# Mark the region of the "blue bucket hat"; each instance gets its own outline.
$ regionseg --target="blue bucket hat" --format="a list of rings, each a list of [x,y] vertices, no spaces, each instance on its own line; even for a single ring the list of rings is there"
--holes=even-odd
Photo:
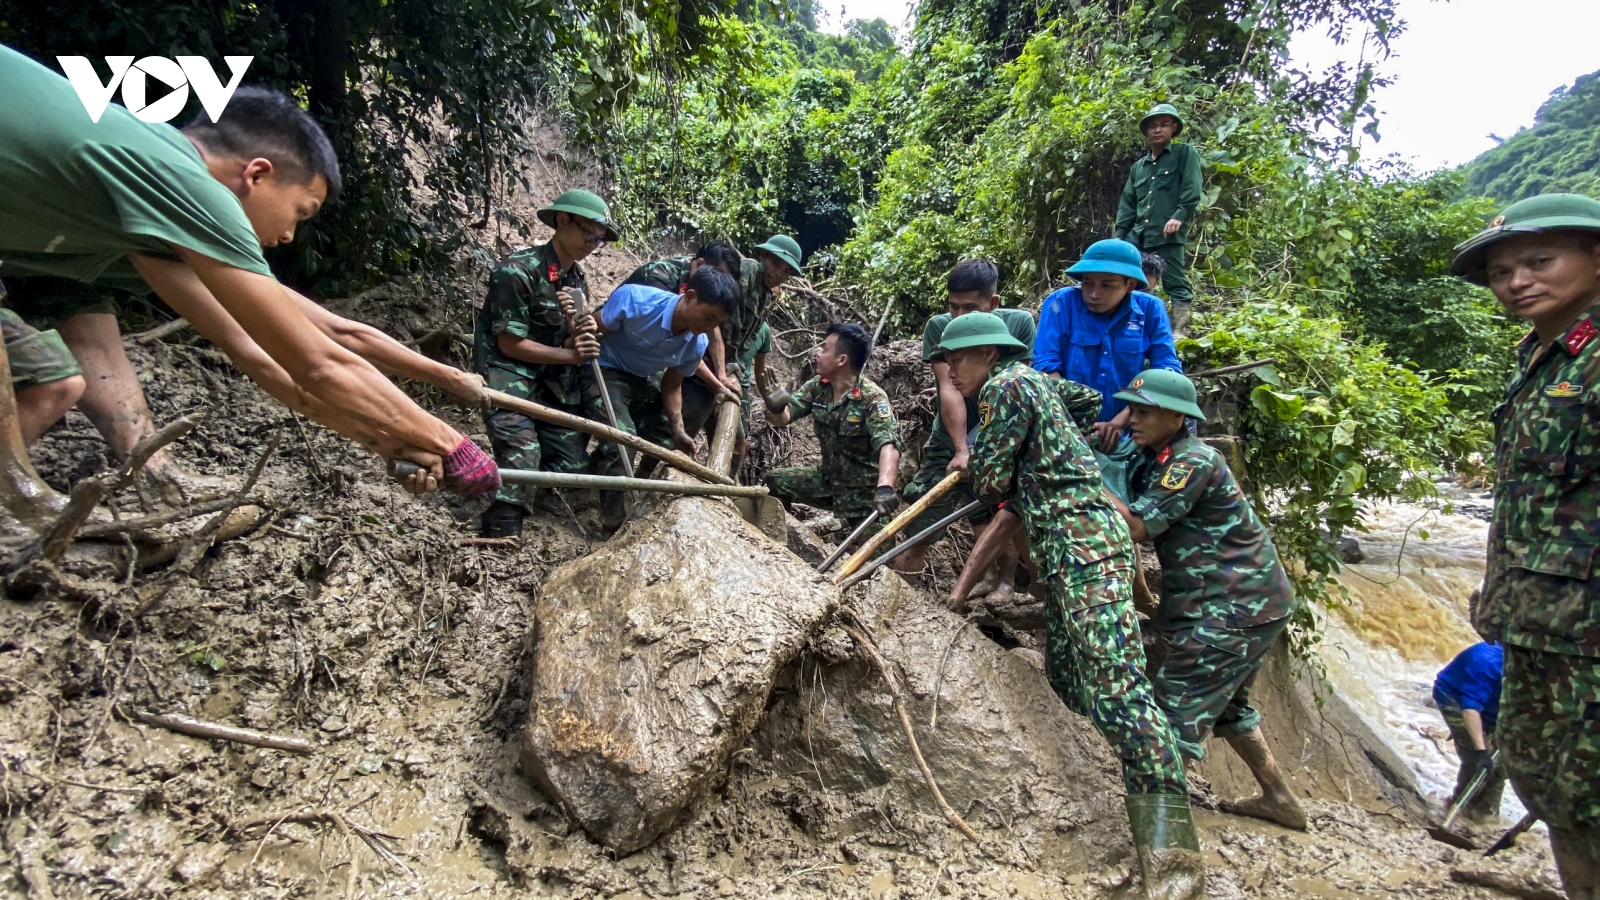
[[[1075,275],[1098,273],[1122,275],[1134,279],[1139,289],[1147,289],[1148,285],[1141,265],[1142,259],[1139,249],[1131,243],[1123,240],[1109,239],[1096,242],[1088,247],[1079,261],[1066,270],[1068,274]]]

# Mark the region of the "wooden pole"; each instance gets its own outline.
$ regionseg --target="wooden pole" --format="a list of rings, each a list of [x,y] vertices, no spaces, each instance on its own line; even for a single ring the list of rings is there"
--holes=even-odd
[[[734,484],[733,479],[699,463],[683,453],[657,445],[649,441],[616,428],[497,391],[484,388],[483,395],[492,405],[522,413],[532,418],[558,425],[632,448],[669,464],[706,482],[717,484]]]
[[[853,555],[843,565],[835,576],[834,583],[839,585],[871,558],[876,551],[942,496],[954,487],[964,476],[963,472],[958,471],[950,473],[919,500],[901,513],[881,531],[870,539]]]
[[[590,360],[591,372],[596,384],[610,428],[618,430],[618,422],[598,358]],[[581,289],[573,289],[569,291],[574,307],[574,316],[568,328],[576,334],[576,319],[584,314],[585,294]],[[632,458],[626,447],[619,449],[622,464],[627,478],[633,478],[635,474]]]
[[[740,416],[742,409],[740,402],[735,400],[727,400],[717,404],[716,425],[708,454],[709,467],[717,472],[732,475],[731,471],[734,452],[737,442]]]
[[[588,488],[699,496],[762,497],[769,493],[765,486],[726,485],[696,482],[633,478],[572,473],[558,473],[537,471],[502,469],[500,473],[504,483],[545,487]]]

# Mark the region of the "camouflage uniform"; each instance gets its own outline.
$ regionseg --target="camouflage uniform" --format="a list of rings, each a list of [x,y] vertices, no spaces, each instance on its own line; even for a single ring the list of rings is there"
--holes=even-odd
[[[1068,707],[1090,718],[1121,759],[1125,789],[1129,795],[1160,794],[1187,798],[1186,778],[1173,738],[1144,671],[1145,659],[1132,603],[1133,545],[1121,516],[1104,496],[1092,453],[1079,430],[1072,425],[1065,397],[1100,405],[1099,393],[1071,382],[1052,379],[1020,362],[1001,363],[979,393],[979,433],[970,468],[978,497],[994,505],[1005,501],[1023,520],[1040,576],[1047,584],[1048,673],[1053,688]]]
[[[561,274],[555,250],[547,244],[515,252],[490,274],[488,296],[476,324],[474,346],[474,371],[486,379],[489,388],[577,415],[583,414],[580,366],[532,364],[507,357],[498,349],[498,335],[506,334],[559,348],[571,334],[556,295],[561,288],[588,291],[585,275],[577,263]],[[586,466],[586,435],[536,420],[509,410],[495,409],[486,416],[487,429],[497,464],[503,468],[565,472],[582,471]],[[506,484],[494,495],[497,501],[529,507],[530,487]]]
[[[726,360],[738,360],[753,359],[761,340],[761,330],[766,323],[774,297],[762,280],[762,265],[758,260],[748,257],[742,260],[738,279],[741,289],[739,302],[721,326]],[[743,364],[739,377],[741,386],[741,426],[744,434],[751,434],[751,405],[754,392],[752,366]]]
[[[1499,733],[1508,775],[1526,806],[1548,824],[1560,858],[1600,858],[1600,574],[1593,567],[1600,537],[1595,510],[1600,509],[1600,339],[1600,305],[1595,305],[1542,354],[1532,333],[1517,346],[1518,371],[1494,414],[1496,475],[1485,587],[1473,623],[1487,641],[1499,641],[1506,650]]]
[[[938,410],[936,397],[936,409],[929,436],[922,449],[918,470],[901,495],[907,503],[915,503],[946,476],[948,466],[955,454],[954,444]],[[964,482],[940,498],[905,528],[905,535],[917,534],[976,499],[969,482]],[[1035,334],[1035,323],[1031,312],[1013,309],[997,309],[993,313],[1004,322],[1010,334],[1031,349]],[[948,312],[930,318],[925,328],[922,357],[926,363],[943,362],[943,353],[938,346],[952,317]],[[977,426],[977,398],[966,398],[966,427],[969,433]],[[993,506],[983,506],[967,516],[968,521],[978,523],[988,522],[996,514]],[[1032,354],[1029,348],[1009,358],[1025,363],[1031,362]],[[942,537],[942,533],[935,533],[922,542],[931,545]]]
[[[672,433],[660,391],[661,373],[648,378],[605,366],[603,374],[619,429],[667,448],[673,448]],[[610,441],[598,441],[594,467],[599,474],[617,476],[625,475],[618,445]],[[582,386],[585,405],[584,415],[597,422],[608,423],[605,407],[594,379],[586,371]]]
[[[798,502],[831,510],[838,517],[852,523],[870,514],[879,474],[879,453],[885,444],[898,446],[897,423],[887,396],[883,389],[864,377],[840,400],[834,403],[831,384],[825,379],[813,376],[792,395],[788,409],[791,422],[810,415],[821,452],[821,465],[775,468],[766,477],[771,493],[786,503]]]
[[[58,333],[52,329],[42,330],[36,329],[10,308],[0,308],[0,333],[3,337],[13,388],[19,390],[29,387],[53,383],[82,374],[82,370]],[[9,300],[5,284],[0,283],[0,300]]]
[[[1203,758],[1203,741],[1209,733],[1222,738],[1246,735],[1259,726],[1261,714],[1249,705],[1249,692],[1266,653],[1287,626],[1295,602],[1291,584],[1268,533],[1219,452],[1183,431],[1158,452],[1144,448],[1141,468],[1135,477],[1130,512],[1142,519],[1156,547],[1163,571],[1162,601],[1152,626],[1172,647],[1153,679],[1157,701],[1166,712],[1184,758]]]

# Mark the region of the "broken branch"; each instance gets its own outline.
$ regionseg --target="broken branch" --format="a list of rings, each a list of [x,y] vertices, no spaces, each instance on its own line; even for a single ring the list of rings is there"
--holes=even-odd
[[[232,742],[296,753],[307,754],[315,752],[315,746],[306,740],[279,736],[247,729],[218,724],[180,715],[160,715],[136,709],[130,714],[140,722],[195,737]]]
[[[848,618],[848,622],[841,623],[843,628],[878,668],[890,693],[913,757],[941,812],[949,823],[974,843],[980,843],[979,837],[946,800],[920,750],[901,688],[889,663],[882,655],[866,626],[852,613],[845,611],[841,614]]]

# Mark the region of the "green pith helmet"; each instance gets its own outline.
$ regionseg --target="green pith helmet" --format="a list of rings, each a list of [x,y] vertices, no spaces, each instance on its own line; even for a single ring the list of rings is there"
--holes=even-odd
[[[556,228],[556,212],[563,212],[596,222],[604,227],[608,241],[616,241],[619,236],[614,223],[611,219],[608,206],[602,198],[590,191],[574,188],[563,193],[549,206],[537,210],[536,215],[539,221],[552,228]]]
[[[1522,200],[1508,207],[1484,230],[1456,247],[1451,273],[1477,284],[1485,285],[1488,248],[1499,241],[1520,235],[1567,231],[1587,232],[1600,234],[1600,202],[1584,195],[1569,193],[1549,193]]]
[[[1196,401],[1197,396],[1193,383],[1181,373],[1163,369],[1148,369],[1136,376],[1125,389],[1113,394],[1114,399],[1176,411],[1205,422],[1205,417]]]
[[[1148,283],[1142,267],[1142,255],[1138,248],[1130,242],[1116,239],[1109,239],[1096,242],[1087,249],[1080,260],[1066,270],[1068,274],[1102,273],[1122,275],[1134,279],[1140,289],[1148,289]]]
[[[1150,118],[1160,115],[1166,115],[1172,117],[1176,123],[1174,137],[1182,133],[1184,122],[1175,107],[1168,103],[1161,103],[1154,107],[1140,120],[1139,127],[1142,134]]]
[[[757,249],[769,252],[788,265],[798,277],[801,273],[800,259],[803,254],[797,241],[786,235],[778,234],[772,236],[767,242],[757,245]]]
[[[1000,348],[1003,357],[1015,351],[1028,350],[1027,346],[1012,335],[1001,318],[990,312],[970,312],[954,319],[945,328],[939,346],[940,352],[983,346],[995,346]]]

